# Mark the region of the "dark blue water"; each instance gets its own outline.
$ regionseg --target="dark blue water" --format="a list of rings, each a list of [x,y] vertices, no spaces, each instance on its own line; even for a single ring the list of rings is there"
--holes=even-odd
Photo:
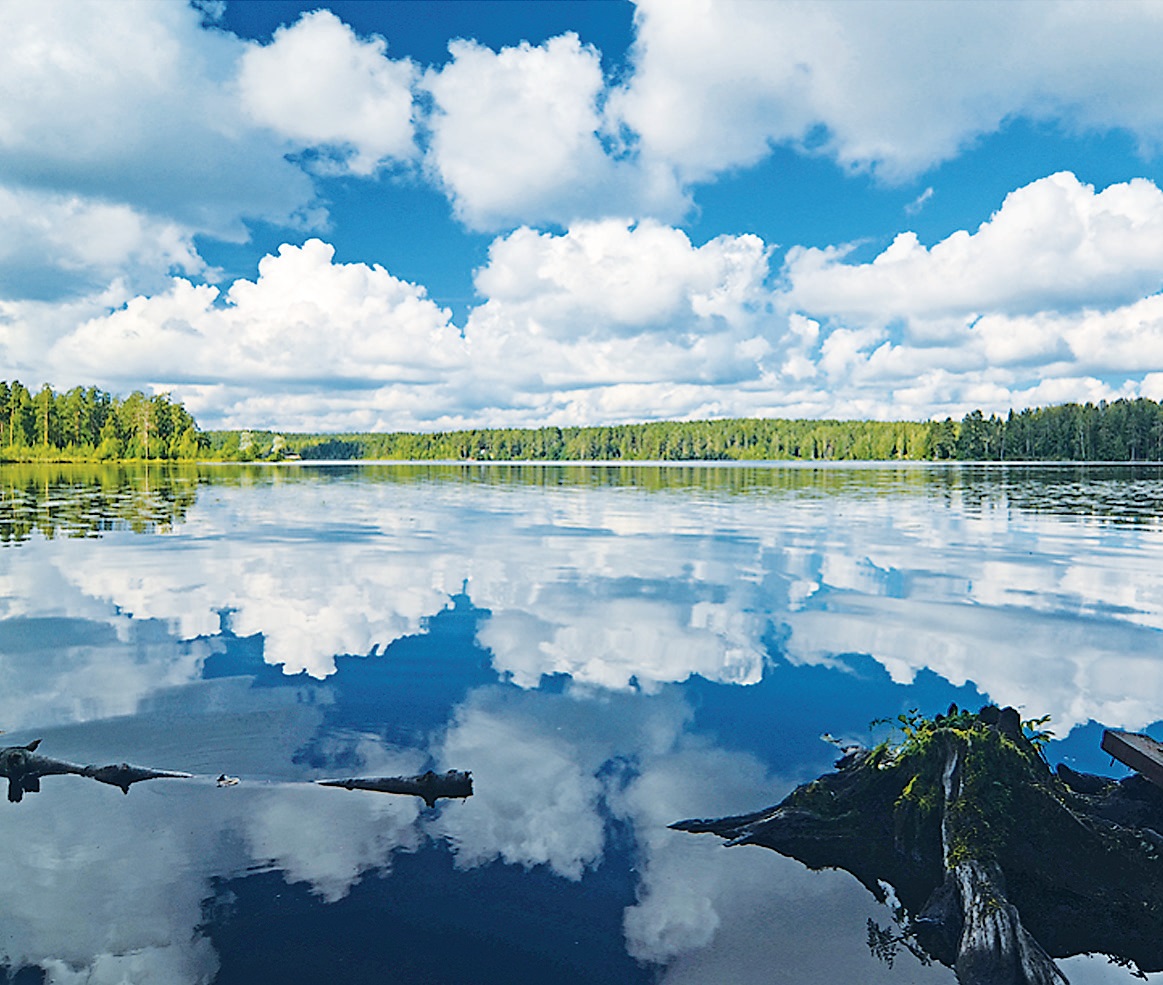
[[[24,982],[726,983],[952,982],[952,974],[902,954],[891,969],[868,953],[865,921],[890,924],[892,915],[843,872],[813,873],[775,853],[667,830],[670,821],[758,810],[829,767],[836,753],[820,734],[869,743],[872,719],[993,701],[1052,718],[1051,760],[1113,773],[1097,744],[1103,725],[1159,732],[1163,702],[1163,479],[1154,468],[914,467],[600,467],[360,466],[148,471],[3,467],[0,479],[0,742],[43,740],[41,752],[81,763],[131,762],[196,774],[120,790],[74,776],[46,777],[41,792],[0,807],[0,965]],[[428,768],[472,770],[475,796],[427,808],[416,798],[316,787],[317,778],[418,773]],[[1132,981],[1103,957],[1063,962],[1074,983]],[[219,789],[220,772],[241,780]]]

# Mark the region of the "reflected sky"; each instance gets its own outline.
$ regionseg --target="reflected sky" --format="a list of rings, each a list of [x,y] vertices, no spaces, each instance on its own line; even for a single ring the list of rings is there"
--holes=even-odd
[[[572,981],[717,982],[952,981],[906,954],[889,970],[864,945],[865,920],[891,917],[844,873],[813,873],[768,851],[733,848],[665,829],[676,818],[754,811],[831,765],[821,732],[867,741],[872,718],[993,700],[1052,717],[1054,759],[1106,770],[1095,730],[1101,725],[1140,729],[1163,720],[1163,483],[1155,469],[902,467],[381,466],[98,473],[0,469],[0,525],[13,532],[0,548],[0,725],[13,743],[42,736],[46,754],[82,762],[131,761],[198,774],[194,780],[138,785],[129,797],[74,777],[46,778],[44,792],[0,813],[21,851],[0,856],[0,965],[40,967],[50,981],[317,981],[328,969],[349,981],[381,981],[388,965],[407,981]],[[473,770],[476,795],[429,812],[415,799],[319,788],[306,782],[323,776],[414,773],[430,767]],[[1126,970],[1082,957],[1065,964],[1073,982],[1130,981]],[[238,788],[216,788],[218,772],[244,777]]]

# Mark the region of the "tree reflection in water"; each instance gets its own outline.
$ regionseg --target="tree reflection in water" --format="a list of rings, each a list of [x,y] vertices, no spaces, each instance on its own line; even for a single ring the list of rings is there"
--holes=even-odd
[[[94,537],[113,530],[129,530],[135,533],[166,532],[184,520],[197,495],[198,471],[193,467],[150,465],[6,465],[0,468],[0,544],[21,544],[35,532],[50,540],[61,534],[68,537]]]

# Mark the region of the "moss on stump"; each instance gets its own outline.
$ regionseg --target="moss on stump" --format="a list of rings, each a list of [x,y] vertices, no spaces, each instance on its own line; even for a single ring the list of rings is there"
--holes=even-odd
[[[834,771],[795,789],[780,805],[745,816],[677,822],[675,829],[718,834],[731,845],[752,844],[770,848],[814,868],[839,868],[850,872],[880,900],[885,898],[882,882],[892,886],[906,914],[906,932],[930,956],[955,969],[962,985],[1048,985],[1065,980],[1052,959],[1083,953],[1104,953],[1149,972],[1163,969],[1163,791],[1137,775],[1120,782],[1060,768],[1054,774],[1012,710],[988,706],[976,714],[955,709],[931,719],[905,716],[903,741],[844,756]]]

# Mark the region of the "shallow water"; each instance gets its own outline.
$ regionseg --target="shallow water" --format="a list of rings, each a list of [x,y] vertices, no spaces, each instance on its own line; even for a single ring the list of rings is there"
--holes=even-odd
[[[830,767],[835,751],[819,733],[868,742],[873,718],[995,701],[1052,718],[1051,760],[1109,773],[1098,743],[1103,725],[1163,733],[1163,472],[1147,467],[341,465],[171,470],[0,467],[0,724],[13,744],[43,738],[42,753],[87,764],[128,761],[197,775],[136,785],[129,796],[79,777],[46,777],[42,792],[0,810],[8,850],[0,858],[0,963],[31,981],[267,982],[952,982],[952,974],[901,954],[892,968],[870,956],[865,921],[891,924],[891,914],[843,872],[814,873],[773,853],[667,830],[673,820],[757,810]],[[315,787],[317,777],[417,773],[427,768],[473,770],[475,796],[425,809],[419,799]],[[1063,962],[1074,983],[1134,980],[1101,957]],[[224,790],[213,782],[222,771],[242,779]]]

